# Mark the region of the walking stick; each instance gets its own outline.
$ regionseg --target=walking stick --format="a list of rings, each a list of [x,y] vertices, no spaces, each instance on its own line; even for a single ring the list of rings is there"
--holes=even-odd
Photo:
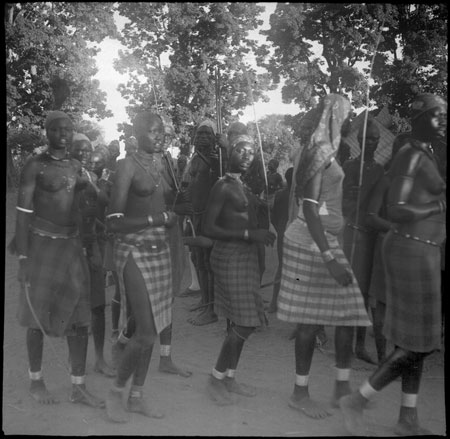
[[[218,67],[216,67],[215,72],[215,100],[216,104],[217,132],[222,135],[222,126],[221,103],[221,89],[220,76],[220,72]],[[221,178],[223,173],[222,164],[222,150],[220,146],[218,151],[219,155],[219,169],[220,176]]]

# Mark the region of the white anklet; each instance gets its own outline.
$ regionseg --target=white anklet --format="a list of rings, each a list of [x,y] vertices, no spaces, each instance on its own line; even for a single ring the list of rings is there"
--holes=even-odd
[[[220,372],[213,368],[212,370],[212,374],[216,379],[223,380],[225,378],[226,374],[226,372]]]
[[[77,385],[81,385],[85,383],[85,376],[77,376],[71,375],[71,383]]]
[[[359,390],[360,394],[366,399],[368,400],[373,396],[379,392],[373,388],[370,384],[368,380],[367,380],[360,386]]]
[[[226,374],[227,377],[230,378],[234,378],[236,370],[231,369],[227,369]]]
[[[32,371],[28,370],[30,380],[35,380],[33,381],[41,380],[43,376],[42,373],[42,368],[40,371],[36,372],[30,372]]]
[[[309,375],[301,376],[303,375],[298,375],[296,374],[295,384],[298,386],[300,386],[304,387],[308,385],[309,379]]]
[[[349,381],[350,375],[350,369],[345,369],[335,368],[336,370],[336,380],[339,381]]]
[[[415,408],[417,405],[417,399],[418,395],[416,394],[411,394],[403,393],[402,391],[402,401],[401,403],[402,407]]]
[[[160,356],[162,356],[166,357],[170,356],[171,352],[171,345],[160,345]]]

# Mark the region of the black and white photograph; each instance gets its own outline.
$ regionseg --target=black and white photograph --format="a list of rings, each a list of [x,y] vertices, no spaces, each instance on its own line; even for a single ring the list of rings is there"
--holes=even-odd
[[[445,293],[448,61],[448,7],[446,3],[104,2],[19,2],[4,4],[6,156],[5,161],[5,256],[2,431],[4,435],[64,436],[349,437],[446,436],[445,361]]]

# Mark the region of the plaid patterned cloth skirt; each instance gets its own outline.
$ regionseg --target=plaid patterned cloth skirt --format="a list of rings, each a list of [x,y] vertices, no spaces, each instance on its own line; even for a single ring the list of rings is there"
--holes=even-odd
[[[180,291],[181,283],[186,261],[184,245],[182,239],[182,231],[180,226],[177,222],[174,226],[168,229],[170,251],[172,270],[172,278],[173,294],[177,296]]]
[[[30,266],[29,289],[29,296],[32,307],[44,330],[49,336],[65,336],[75,334],[74,329],[78,326],[89,326],[91,319],[90,292],[90,277],[87,263],[79,237],[67,234],[65,238],[63,233],[53,234],[42,229],[37,232],[30,232],[28,258]],[[22,284],[19,299],[19,304],[17,316],[20,325],[29,328],[40,329],[33,315],[26,298],[25,286]]]
[[[166,227],[149,227],[138,232],[121,235],[117,234],[114,244],[114,259],[119,280],[119,285],[121,296],[121,305],[120,324],[121,328],[126,328],[127,318],[127,304],[123,273],[129,256],[131,256],[139,269],[145,282],[154,320],[156,330],[158,334],[172,322],[172,303],[173,299],[172,288],[172,276],[170,254]]]
[[[370,326],[371,324],[364,306],[363,298],[355,278],[350,286],[344,287],[338,284],[330,274],[322,259],[320,251],[309,233],[306,223],[302,222],[303,233],[298,238],[300,242],[294,242],[285,235],[283,247],[283,261],[280,292],[278,298],[278,304],[277,317],[281,320],[295,323],[321,325],[344,326]],[[327,239],[331,250],[338,262],[344,265],[350,270],[350,266],[335,236],[327,233]]]
[[[386,276],[383,263],[382,254],[382,246],[384,238],[386,235],[386,233],[378,233],[376,242],[374,252],[371,280],[369,291],[369,304],[372,308],[376,306],[376,302],[380,302],[386,305]]]
[[[265,323],[265,318],[263,301],[259,293],[260,285],[260,280],[257,248],[256,244],[249,243],[245,241],[232,240],[234,241],[215,241],[211,254],[210,262],[214,275],[214,311],[219,315],[227,318],[238,326],[255,327]]]
[[[399,347],[415,352],[430,352],[441,347],[441,324],[442,320],[441,307],[441,278],[440,265],[441,251],[440,247],[420,242],[395,234],[391,230],[385,237],[382,250],[385,265],[387,289],[386,296],[386,309],[385,322],[383,331],[386,338]]]

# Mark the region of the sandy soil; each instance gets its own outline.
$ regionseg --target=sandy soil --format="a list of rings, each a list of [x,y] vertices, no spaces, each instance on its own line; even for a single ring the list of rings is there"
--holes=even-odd
[[[70,381],[67,369],[67,347],[64,339],[45,341],[43,371],[48,386],[62,402],[55,406],[41,406],[28,395],[28,365],[25,344],[25,329],[19,326],[16,320],[18,285],[16,278],[18,262],[9,256],[5,250],[5,289],[3,363],[3,433],[10,435],[107,435],[242,436],[347,436],[340,411],[332,408],[333,415],[323,420],[314,420],[306,417],[290,408],[287,401],[292,391],[294,380],[294,345],[288,338],[293,326],[277,320],[274,314],[269,314],[270,326],[252,335],[244,348],[237,374],[237,380],[256,386],[258,394],[253,398],[240,398],[234,406],[218,407],[210,401],[205,391],[205,384],[219,351],[225,332],[224,320],[200,328],[186,322],[192,314],[188,309],[199,301],[198,297],[176,298],[174,306],[174,329],[172,353],[174,362],[194,372],[188,379],[158,372],[159,344],[155,347],[145,387],[146,394],[152,402],[165,412],[165,419],[149,419],[134,413],[129,424],[113,424],[108,421],[104,410],[75,405],[69,402]],[[418,405],[422,425],[438,435],[446,435],[444,387],[444,361],[442,351],[427,359]],[[396,381],[377,396],[372,409],[366,412],[366,417],[374,434],[390,437],[398,415],[400,399],[400,382]],[[314,355],[310,383],[310,392],[317,399],[326,403],[330,400],[334,384],[333,335],[332,328],[326,328],[329,340],[323,352],[317,350]],[[90,338],[88,357],[86,384],[93,393],[105,396],[112,380],[93,372],[93,344]],[[6,244],[12,236],[14,229],[16,194],[9,193],[6,200]],[[262,284],[272,281],[277,264],[276,247],[266,252],[266,271]],[[371,368],[355,360],[351,378],[352,385],[356,388],[370,373]],[[107,291],[107,332],[109,337],[110,319],[110,303],[113,292],[111,286]],[[272,292],[270,285],[262,290],[263,298],[269,302]],[[367,340],[368,350],[375,354],[373,337],[369,335]],[[106,358],[110,359],[111,345],[108,337],[105,348]],[[191,282],[186,271],[182,291]]]

